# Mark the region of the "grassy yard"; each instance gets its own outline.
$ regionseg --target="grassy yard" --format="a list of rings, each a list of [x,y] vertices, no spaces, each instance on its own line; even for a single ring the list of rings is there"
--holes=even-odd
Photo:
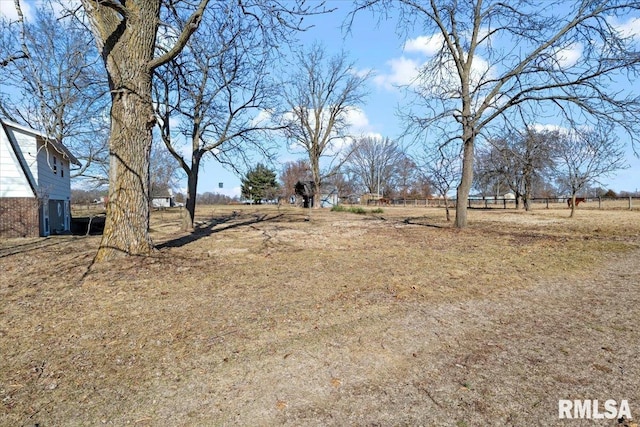
[[[616,420],[582,422],[558,420],[558,399],[627,399],[635,420],[640,418],[640,211],[580,210],[569,220],[567,209],[539,209],[529,213],[510,210],[469,211],[470,227],[458,231],[445,222],[443,208],[384,208],[382,212],[361,214],[264,206],[203,206],[197,212],[198,229],[190,235],[179,231],[179,210],[153,212],[152,235],[159,249],[153,256],[91,265],[100,236],[0,240],[0,426],[112,425],[161,426],[256,425],[423,425],[428,426],[527,425],[618,425]]]

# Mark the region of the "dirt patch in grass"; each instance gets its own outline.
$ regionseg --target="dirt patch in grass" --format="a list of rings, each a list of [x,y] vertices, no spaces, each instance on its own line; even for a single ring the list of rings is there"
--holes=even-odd
[[[470,228],[457,231],[444,221],[443,209],[388,208],[377,215],[267,207],[204,207],[198,211],[196,232],[181,233],[179,212],[154,212],[152,230],[159,249],[152,257],[126,259],[90,266],[100,237],[59,237],[29,241],[0,241],[0,402],[0,425],[379,425],[558,425],[558,399],[628,399],[633,415],[640,418],[639,303],[640,212],[578,211],[574,220],[563,210],[524,212],[470,211]]]

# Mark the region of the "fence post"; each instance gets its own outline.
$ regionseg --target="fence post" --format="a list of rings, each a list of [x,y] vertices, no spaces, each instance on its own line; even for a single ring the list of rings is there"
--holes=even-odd
[[[503,209],[506,209],[507,207],[507,201],[505,197],[503,200]]]
[[[633,197],[629,196],[629,210],[632,210],[632,198]]]
[[[549,198],[546,198],[546,209],[549,209]]]
[[[601,209],[601,196],[598,196],[598,209]]]

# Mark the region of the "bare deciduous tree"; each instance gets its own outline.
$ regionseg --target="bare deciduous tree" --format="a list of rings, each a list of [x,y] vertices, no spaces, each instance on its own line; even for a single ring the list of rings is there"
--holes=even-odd
[[[300,51],[296,56],[296,63],[300,67],[283,86],[283,95],[287,110],[281,116],[281,121],[285,127],[285,135],[293,144],[295,148],[302,148],[308,156],[313,181],[315,186],[314,207],[320,207],[320,189],[323,181],[337,171],[347,158],[349,153],[342,150],[350,145],[346,140],[350,138],[348,116],[355,108],[363,103],[366,94],[364,85],[370,74],[358,74],[344,52],[328,58],[325,49],[319,44],[315,44],[308,50]],[[320,162],[325,159],[330,163],[323,167]]]
[[[640,68],[640,57],[633,45],[634,39],[614,25],[615,20],[622,20],[640,12],[640,3],[634,0],[579,0],[569,3],[565,1],[501,0],[431,0],[427,2],[415,0],[359,0],[353,14],[364,9],[374,9],[385,17],[390,7],[399,10],[399,29],[406,33],[416,27],[429,33],[417,41],[435,52],[421,69],[414,90],[417,95],[413,110],[406,113],[410,131],[420,134],[440,134],[440,141],[461,141],[463,152],[462,176],[457,191],[455,226],[464,227],[467,223],[467,202],[473,179],[473,168],[476,139],[492,125],[503,124],[508,121],[532,123],[541,116],[558,117],[580,124],[611,123],[626,130],[632,140],[637,141],[639,133],[640,97],[633,92],[633,80]]]
[[[14,22],[7,20],[1,21],[0,55],[6,54],[6,58],[0,58],[0,65],[3,77],[0,81],[0,114],[9,119],[42,131],[64,144],[82,162],[82,168],[72,171],[72,177],[82,176],[99,185],[106,183],[108,164],[107,138],[108,124],[106,120],[108,99],[108,85],[98,53],[89,33],[69,16],[58,16],[49,2],[39,3],[27,21],[24,16],[19,2],[14,2],[17,18]]]
[[[150,196],[157,196],[164,195],[175,190],[179,179],[180,179],[182,170],[171,154],[167,151],[162,142],[158,141],[153,142],[150,155]]]
[[[450,222],[450,216],[448,195],[455,184],[460,180],[462,160],[460,147],[456,144],[447,144],[433,149],[427,149],[423,155],[419,156],[419,164],[423,169],[426,176],[433,187],[443,199],[445,207],[446,220]]]
[[[624,146],[615,135],[611,127],[601,127],[590,129],[576,129],[564,134],[560,133],[554,147],[554,157],[555,163],[554,167],[559,185],[568,190],[571,197],[570,205],[571,209],[570,217],[574,216],[576,204],[575,200],[577,194],[591,184],[598,183],[599,179],[610,175],[617,170],[627,167],[624,150]]]
[[[169,47],[160,53],[158,47],[158,30],[163,2],[159,0],[133,0],[125,2],[114,0],[82,0],[82,6],[91,23],[95,39],[106,68],[111,95],[109,152],[110,156],[109,179],[109,201],[103,237],[95,259],[99,261],[123,254],[134,255],[148,255],[154,247],[149,234],[149,156],[153,139],[152,130],[156,122],[152,101],[152,80],[154,70],[175,58],[182,50],[191,36],[197,29],[209,0],[200,0],[197,6],[183,13],[189,17],[182,26],[175,31],[176,36]]]
[[[281,184],[281,197],[288,201],[296,196],[295,186],[298,181],[310,180],[311,178],[310,168],[308,160],[298,159],[300,160],[285,162],[281,170],[279,179]]]
[[[179,59],[170,62],[156,72],[155,94],[162,137],[166,145],[187,175],[188,189],[183,229],[193,229],[200,166],[206,155],[210,155],[220,162],[238,171],[253,162],[251,154],[256,152],[263,157],[270,157],[269,141],[273,131],[282,128],[268,119],[275,106],[277,85],[272,74],[279,50],[279,45],[287,43],[294,32],[303,30],[299,20],[301,16],[324,12],[320,3],[310,7],[300,2],[285,3],[279,0],[260,0],[235,4],[223,3],[212,4],[206,12],[200,30],[191,37]],[[186,157],[181,148],[185,138],[189,147]]]
[[[498,138],[489,139],[485,150],[479,150],[477,171],[478,177],[499,182],[506,183],[516,198],[516,209],[522,199],[526,211],[530,209],[531,198],[535,197],[534,190],[534,184],[541,181],[544,176],[550,169],[553,162],[552,157],[553,147],[558,136],[558,132],[537,131],[530,126],[522,130],[510,130]]]
[[[403,162],[406,158],[405,153],[397,143],[387,138],[363,137],[353,142],[350,150],[351,154],[344,167],[349,170],[366,192],[380,194],[382,189],[395,187],[396,179],[402,168],[409,165]]]

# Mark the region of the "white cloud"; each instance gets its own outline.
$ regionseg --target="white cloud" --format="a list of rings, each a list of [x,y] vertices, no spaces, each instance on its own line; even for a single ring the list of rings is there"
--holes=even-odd
[[[14,6],[14,2],[10,0],[0,0],[0,18],[4,18],[14,22],[18,20],[18,15],[16,10]],[[29,21],[28,20],[33,17],[34,11],[31,4],[23,0],[19,2],[25,20]]]
[[[393,90],[398,86],[404,86],[411,85],[416,79],[419,73],[419,68],[424,64],[418,61],[418,60],[406,58],[404,55],[399,58],[394,58],[388,61],[387,62],[392,71],[388,74],[381,73],[375,76],[373,80],[375,84],[388,90]]]
[[[60,17],[68,15],[68,12],[78,9],[80,6],[80,0],[66,0],[63,2],[51,2],[51,3],[41,0],[20,0],[20,6],[25,20],[29,21],[33,19],[37,9],[52,10],[56,17]],[[18,15],[15,8],[13,0],[0,0],[0,19],[4,18],[14,22],[18,20]]]
[[[179,38],[180,32],[174,28],[168,26],[168,25],[164,25],[159,27],[156,37],[156,48],[157,54],[161,54],[168,51],[173,48]]]
[[[562,69],[570,68],[576,64],[582,55],[583,48],[582,44],[578,43],[574,43],[568,47],[561,50],[555,53],[555,60],[558,66]]]
[[[375,132],[365,112],[360,107],[350,107],[346,112],[345,120],[346,120],[348,127],[347,132],[349,136],[342,138],[337,138],[333,140],[329,155],[334,155],[344,150],[357,139],[364,136],[368,136],[378,138],[383,138],[380,134]]]
[[[271,111],[265,110],[260,110],[260,111],[251,121],[251,126],[264,126],[268,125],[271,121],[273,116]]]
[[[425,67],[430,69],[430,73],[424,73],[420,78],[420,90],[423,95],[427,97],[436,96],[434,97],[455,98],[460,96],[460,82],[454,60],[450,59],[442,64],[431,64],[427,63]],[[487,61],[480,56],[475,56],[471,68],[470,82],[472,90],[480,86],[480,84],[495,77],[495,72]],[[474,95],[475,101],[479,103],[483,102],[482,95],[479,93]]]
[[[576,129],[571,128],[563,126],[551,124],[543,124],[538,123],[531,125],[531,126],[535,132],[557,132],[563,135],[575,135],[577,131],[587,131],[593,129],[589,126],[580,126]]]
[[[490,32],[490,28],[485,26],[486,27],[480,27],[478,30],[478,41],[481,41],[481,43],[486,43],[487,41],[482,39],[488,36]]]
[[[369,76],[373,73],[373,70],[369,68],[361,69],[354,68],[350,68],[346,71],[351,74],[361,78],[365,78]]]
[[[365,112],[361,109],[357,107],[352,107],[347,110],[346,115],[346,120],[349,126],[351,133],[358,133],[366,131],[370,129],[370,125],[369,120]]]
[[[537,132],[554,132],[556,131],[561,132],[565,132],[567,129],[563,127],[558,125],[548,124],[543,124],[537,123],[532,125],[533,129]]]
[[[609,19],[609,21],[620,33],[624,37],[630,37],[634,38],[635,42],[640,41],[640,17],[630,17],[626,22],[617,20],[619,19],[613,18]]]
[[[443,36],[440,34],[436,34],[429,36],[420,36],[413,39],[408,39],[404,46],[404,52],[418,52],[423,54],[427,56],[432,56],[438,52],[442,47],[444,40]]]
[[[374,79],[375,84],[387,90],[393,90],[399,86],[411,86],[416,84],[421,71],[425,68],[436,53],[441,50],[444,41],[442,34],[435,34],[428,36],[421,36],[407,40],[404,46],[404,54],[398,58],[394,58],[386,62],[390,69],[389,73],[379,73]],[[436,76],[430,76],[431,82],[429,82],[422,76],[420,83],[423,89],[431,90],[432,88],[448,94],[454,92],[458,84],[457,71],[452,60],[448,60],[445,64],[440,66]],[[472,78],[476,85],[492,77],[494,73],[488,62],[477,54],[472,61]],[[481,35],[486,35],[488,28],[481,28]],[[574,59],[566,52],[567,60]],[[413,57],[408,54],[413,54]]]
[[[344,133],[346,136],[338,138],[335,133],[330,145],[324,154],[331,156],[338,154],[353,142],[357,138],[364,136],[371,136],[383,138],[382,136],[374,131],[374,127],[370,122],[366,113],[359,107],[352,106],[345,109],[343,118],[347,126]],[[304,152],[304,148],[299,143],[294,141],[289,146],[289,150],[295,153],[299,153]],[[288,112],[283,115],[284,122],[295,119],[293,112]],[[315,124],[313,111],[309,111],[310,124],[313,128]],[[323,120],[328,120],[328,116],[324,116]]]

